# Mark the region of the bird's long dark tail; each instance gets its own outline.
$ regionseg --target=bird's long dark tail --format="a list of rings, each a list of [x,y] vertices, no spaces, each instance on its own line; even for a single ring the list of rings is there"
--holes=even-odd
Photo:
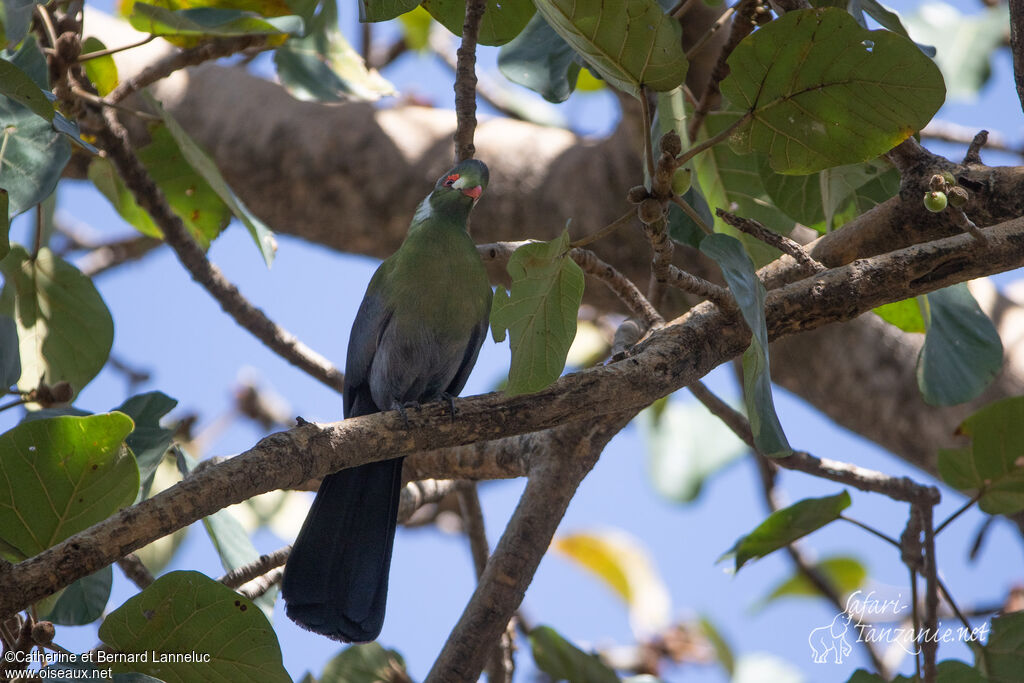
[[[329,475],[323,480],[311,509],[294,544],[285,569],[282,586],[287,615],[304,628],[338,640],[353,642],[370,642],[378,636],[384,620],[389,570],[396,526],[403,457],[359,466]]]

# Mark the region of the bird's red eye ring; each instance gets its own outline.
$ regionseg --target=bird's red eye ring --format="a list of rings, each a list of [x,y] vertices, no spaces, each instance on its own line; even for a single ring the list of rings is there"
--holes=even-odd
[[[455,181],[460,178],[460,174],[452,174],[447,176],[443,182],[443,186],[451,187]]]

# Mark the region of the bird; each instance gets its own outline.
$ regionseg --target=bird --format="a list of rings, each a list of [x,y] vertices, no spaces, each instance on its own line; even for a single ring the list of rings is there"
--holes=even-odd
[[[467,229],[469,215],[489,182],[489,170],[483,162],[471,158],[457,164],[438,179],[432,192],[418,205],[403,243],[393,255],[383,261],[371,279],[352,326],[347,352],[343,398],[345,419],[398,409],[406,421],[406,407],[437,400],[448,401],[455,420],[454,398],[462,391],[477,358],[488,327],[492,290],[485,268]],[[339,641],[359,643],[375,640],[382,629],[401,484],[403,457],[360,465],[328,475],[323,480],[286,563],[281,589],[288,616],[304,628]]]

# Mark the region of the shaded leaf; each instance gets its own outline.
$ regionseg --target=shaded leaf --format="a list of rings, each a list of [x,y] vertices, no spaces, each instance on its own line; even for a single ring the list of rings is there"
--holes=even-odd
[[[517,36],[524,28],[536,11],[531,0],[487,0],[487,5],[480,24],[478,42],[482,45],[496,46],[505,44]],[[422,5],[436,20],[457,36],[461,36],[466,12],[466,0],[423,0]]]
[[[406,672],[404,660],[398,652],[384,648],[376,642],[349,646],[327,663],[317,683],[367,683],[396,680],[398,675]]]
[[[735,657],[732,649],[720,631],[708,617],[702,616],[698,622],[703,633],[713,647],[717,661],[721,664],[723,668],[730,677],[734,674],[735,666]]]
[[[507,392],[511,395],[540,391],[558,378],[564,368],[567,354],[576,333],[577,315],[584,288],[584,273],[568,255],[570,242],[567,229],[560,237],[548,242],[535,242],[521,246],[510,257],[507,269],[512,281],[510,293],[499,285],[494,297],[490,319],[494,340],[500,342],[505,339],[506,331],[510,334],[512,355]]]
[[[420,5],[420,0],[359,0],[359,21],[364,22],[377,22],[389,20],[412,10]]]
[[[940,475],[947,484],[963,491],[976,491],[985,486],[985,492],[979,502],[981,509],[991,514],[1009,514],[1024,509],[1024,397],[1012,397],[992,403],[980,409],[961,423],[956,432],[971,438],[971,446],[960,449],[939,449],[938,466]]]
[[[660,495],[671,501],[685,503],[694,501],[699,495],[706,480],[746,453],[748,448],[721,420],[714,416],[699,402],[669,401],[657,419],[651,409],[643,410],[637,422],[647,447],[651,483]]]
[[[1020,673],[1024,668],[1024,613],[1020,611],[995,617],[991,623],[991,634],[986,645],[984,654],[976,654],[976,667],[984,674],[986,682],[1011,683],[1020,679]]]
[[[149,662],[113,663],[116,672],[132,670],[158,677],[167,683],[189,683],[202,680],[253,681],[290,683],[291,679],[283,667],[279,642],[267,618],[249,600],[216,581],[195,571],[175,571],[160,577],[152,584],[106,617],[99,629],[99,638],[116,652],[135,653],[150,652],[160,654],[199,652],[210,657],[208,661],[155,663],[152,655]]]
[[[841,4],[835,5],[841,7],[845,4],[847,9],[862,28],[869,28],[864,14],[868,15],[884,28],[907,38],[910,36],[900,19],[898,14],[888,9],[875,0],[850,0]],[[931,45],[915,44],[928,58],[935,58],[937,49]]]
[[[906,38],[888,31],[865,31],[845,11],[833,8],[789,12],[745,38],[729,56],[730,75],[722,83],[722,92],[734,106],[750,113],[750,117],[731,138],[731,146],[739,153],[758,151],[767,154],[772,168],[781,173],[806,174],[833,166],[868,161],[885,152],[924,126],[944,102],[945,89],[939,69]]]
[[[163,120],[185,158],[191,165],[210,185],[231,210],[234,215],[246,226],[257,245],[268,267],[272,262],[277,245],[272,231],[245,206],[228,185],[213,161],[187,134],[163,107],[147,93],[143,91],[142,98]]]
[[[374,69],[368,69],[359,53],[349,44],[338,28],[336,4],[334,0],[324,0],[320,11],[310,22],[308,35],[304,37],[293,37],[275,51],[274,60],[280,81],[295,99],[307,101],[335,102],[353,98],[374,101],[385,95],[395,95],[395,88]]]
[[[112,567],[108,565],[96,572],[80,579],[65,588],[50,611],[42,616],[53,623],[72,626],[89,624],[101,617],[110,596],[113,575]]]
[[[581,67],[576,60],[576,54],[570,45],[548,24],[540,13],[536,13],[520,34],[500,49],[498,56],[498,69],[511,81],[536,92],[550,102],[558,103],[567,100],[575,88]]]
[[[750,560],[757,559],[777,550],[838,519],[842,511],[851,505],[851,500],[848,492],[843,491],[838,494],[826,497],[805,499],[785,508],[775,511],[751,532],[739,538],[722,559],[731,555],[735,556],[735,567],[737,571]]]
[[[177,401],[158,391],[153,391],[134,396],[123,402],[116,410],[130,416],[134,422],[134,429],[125,441],[132,450],[138,463],[143,491],[148,490],[152,482],[153,475],[174,438],[174,430],[160,427],[160,419],[177,405]]]
[[[3,0],[0,4],[0,48],[12,48],[21,42],[27,35],[36,4],[35,0]]]
[[[297,16],[262,17],[253,12],[217,7],[198,7],[190,9],[173,10],[141,2],[134,2],[128,20],[132,27],[141,32],[164,36],[187,36],[224,37],[246,35],[267,35],[300,34],[303,30],[303,21]]]
[[[83,66],[90,81],[95,85],[98,92],[101,96],[107,95],[118,86],[118,74],[116,65],[111,54],[99,57],[94,57],[83,62]],[[82,44],[83,57],[89,53],[99,52],[106,49],[106,45],[97,38],[90,36],[85,39]]]
[[[596,655],[583,652],[553,629],[546,626],[538,626],[530,631],[528,637],[533,657],[537,667],[555,680],[573,683],[618,683],[619,679],[615,672],[600,660]]]
[[[630,622],[634,634],[641,639],[652,637],[667,628],[671,622],[671,600],[669,592],[648,551],[638,540],[621,530],[610,529],[561,535],[552,541],[552,549],[560,553],[597,577],[617,594],[626,604],[629,610]]]
[[[13,217],[42,201],[53,192],[64,168],[70,158],[70,146],[66,138],[55,131],[51,122],[55,119],[53,107],[47,102],[50,114],[47,119],[14,99],[0,95],[0,177],[9,197],[8,216]],[[14,55],[4,52],[3,58],[27,75],[41,91],[48,89],[47,79],[48,67],[34,37],[28,36]]]
[[[17,326],[14,320],[9,315],[0,314],[0,396],[17,383],[21,375],[21,366]]]
[[[0,261],[9,253],[10,249],[9,233],[10,227],[9,200],[9,194],[6,189],[0,188]]]
[[[969,401],[978,396],[998,373],[1002,366],[1003,348],[995,326],[980,308],[970,292],[965,282],[926,294],[929,314],[926,318],[927,333],[917,361],[917,379],[924,401],[930,405],[953,405]]]
[[[927,299],[914,297],[915,298],[889,303],[873,309],[873,312],[887,322],[906,332],[917,333],[926,333],[926,325],[921,309],[922,305],[927,306]]]
[[[941,2],[922,3],[915,12],[903,19],[915,39],[938,46],[935,60],[948,86],[948,97],[952,100],[973,100],[991,76],[991,60],[996,50],[1003,44],[1009,24],[1008,5],[1001,4],[971,15],[965,15],[952,4]]]
[[[48,121],[52,121],[55,111],[51,99],[47,94],[25,71],[12,61],[5,59],[0,59],[0,94],[28,108],[34,113]]]
[[[14,318],[17,323],[22,371],[19,388],[31,391],[41,379],[52,386],[61,381],[68,381],[77,393],[96,376],[107,360],[113,342],[113,322],[108,309],[91,281],[70,264],[57,257],[47,248],[41,248],[34,261],[21,245],[15,245],[7,257],[0,262],[0,269],[6,280],[0,296],[0,312]]]
[[[682,84],[686,76],[688,63],[681,47],[681,29],[678,21],[666,15],[655,0],[627,0],[615,3],[606,3],[601,0],[536,0],[537,9],[553,29],[579,53],[609,84],[638,98],[642,84],[656,91],[669,91]]]
[[[846,556],[835,556],[822,559],[814,564],[813,568],[824,577],[840,596],[847,595],[862,586],[867,576],[867,569],[857,558]],[[821,591],[800,571],[795,571],[790,577],[781,582],[760,602],[761,607],[780,598],[788,596],[800,596],[821,597]]]
[[[745,322],[752,332],[751,344],[743,355],[744,398],[755,444],[760,452],[769,457],[784,457],[792,451],[778,418],[772,397],[767,330],[764,309],[766,292],[755,272],[754,265],[739,241],[727,235],[715,234],[705,237],[700,246],[700,250],[718,263],[731,292],[737,301]]]
[[[64,416],[22,423],[0,436],[0,546],[13,551],[14,556],[7,555],[8,559],[21,560],[35,555],[131,504],[138,489],[138,468],[123,441],[134,425],[127,416],[117,412],[85,417]]]

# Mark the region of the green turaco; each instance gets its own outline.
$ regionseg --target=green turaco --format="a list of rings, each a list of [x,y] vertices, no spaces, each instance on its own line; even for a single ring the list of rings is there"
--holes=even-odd
[[[404,242],[397,251],[380,265],[370,282],[353,324],[348,348],[344,392],[344,416],[348,418],[394,409],[404,411],[406,405],[454,397],[463,389],[487,331],[492,292],[484,267],[466,228],[469,215],[488,183],[488,169],[482,162],[467,159],[444,174],[417,209]],[[305,628],[338,640],[360,642],[375,640],[382,627],[400,491],[403,457],[343,470],[325,477],[292,549],[284,574],[282,590],[288,616]]]

